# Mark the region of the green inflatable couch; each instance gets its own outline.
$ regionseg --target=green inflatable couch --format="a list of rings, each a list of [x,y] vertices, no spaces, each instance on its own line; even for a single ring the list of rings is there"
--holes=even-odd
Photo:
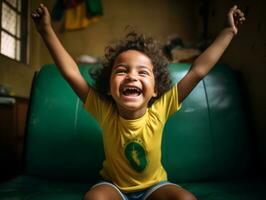
[[[168,173],[169,180],[181,185],[193,193],[200,200],[259,200],[266,199],[264,191],[266,191],[265,182],[262,177],[255,176],[252,172],[256,170],[254,162],[252,139],[252,133],[249,129],[247,115],[243,101],[243,95],[235,74],[228,66],[218,64],[197,86],[185,100],[180,111],[174,114],[168,121],[165,127],[162,149],[163,153],[163,163]],[[99,174],[104,156],[101,131],[95,119],[83,109],[83,105],[66,82],[61,76],[54,65],[46,65],[35,75],[30,100],[30,107],[28,115],[24,154],[25,168],[23,174],[0,185],[0,200],[80,200],[88,189],[99,180]],[[190,64],[172,64],[168,66],[174,83],[178,82],[189,69]],[[90,74],[98,66],[88,65],[80,65],[80,71],[88,81],[89,84],[94,84]]]

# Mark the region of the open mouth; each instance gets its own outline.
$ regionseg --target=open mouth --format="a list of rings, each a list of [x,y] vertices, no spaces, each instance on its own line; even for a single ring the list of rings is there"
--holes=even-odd
[[[141,95],[142,91],[140,88],[133,86],[127,86],[122,89],[122,94],[126,96],[137,96]]]

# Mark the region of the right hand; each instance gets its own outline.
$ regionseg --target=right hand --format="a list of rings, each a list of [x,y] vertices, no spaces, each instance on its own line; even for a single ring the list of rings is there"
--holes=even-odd
[[[40,4],[38,8],[33,11],[32,10],[31,16],[33,20],[38,31],[38,32],[43,33],[49,29],[50,27],[51,29],[51,18],[48,10],[47,7],[42,4]]]
[[[234,34],[236,35],[238,33],[239,29],[239,27],[244,23],[245,19],[246,21],[244,13],[236,6],[236,5],[232,7],[228,13],[228,21],[229,27],[233,28],[232,29]]]

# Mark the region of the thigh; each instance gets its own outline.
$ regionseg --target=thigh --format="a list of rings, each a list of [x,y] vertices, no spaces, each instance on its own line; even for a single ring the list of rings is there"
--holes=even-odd
[[[124,196],[116,186],[108,182],[102,182],[95,185],[84,195],[83,200],[125,200]]]
[[[196,198],[193,194],[179,186],[174,184],[168,183],[170,184],[166,184],[159,187],[147,196],[145,199],[150,200],[196,200]]]

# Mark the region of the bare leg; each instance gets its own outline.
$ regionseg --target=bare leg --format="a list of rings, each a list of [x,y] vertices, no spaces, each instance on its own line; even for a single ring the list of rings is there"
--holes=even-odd
[[[117,189],[116,189],[110,185],[104,184],[100,184],[102,185],[97,185],[89,190],[85,195],[84,194],[83,200],[122,200],[122,198],[120,194]]]
[[[147,200],[196,200],[196,198],[193,194],[186,190],[182,188],[172,184],[168,184],[170,185],[165,185],[157,189],[148,196]]]

